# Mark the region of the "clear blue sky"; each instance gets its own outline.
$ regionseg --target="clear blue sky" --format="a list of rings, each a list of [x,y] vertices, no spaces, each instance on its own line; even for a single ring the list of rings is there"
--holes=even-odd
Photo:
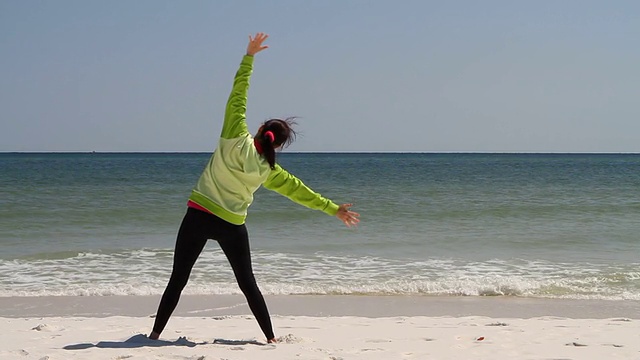
[[[253,133],[266,118],[297,115],[301,134],[289,151],[456,151],[521,152],[640,152],[640,1],[372,1],[327,0],[307,1],[162,1],[158,0],[72,1],[1,0],[0,5],[0,151],[210,151],[215,148],[232,79],[246,47],[248,34],[260,31],[268,33],[270,48],[256,56],[248,107],[248,123]]]

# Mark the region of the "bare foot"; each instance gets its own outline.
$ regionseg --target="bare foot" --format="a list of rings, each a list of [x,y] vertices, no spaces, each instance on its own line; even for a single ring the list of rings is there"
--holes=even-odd
[[[149,334],[149,339],[156,340],[158,339],[160,334],[152,331],[150,335]]]
[[[267,343],[277,343],[277,341],[275,337],[271,339],[269,339],[268,338]]]

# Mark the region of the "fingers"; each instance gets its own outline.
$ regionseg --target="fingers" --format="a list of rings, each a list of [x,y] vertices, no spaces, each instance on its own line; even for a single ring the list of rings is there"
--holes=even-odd
[[[357,218],[361,215],[358,213],[348,209],[354,204],[348,203],[339,206],[338,211],[336,215],[345,225],[349,227],[356,226],[361,221]]]
[[[254,55],[259,52],[269,47],[266,45],[262,45],[262,44],[268,37],[268,35],[264,33],[259,32],[258,34],[257,32],[254,38],[252,35],[249,35],[249,43],[247,47],[247,54],[250,55]]]
[[[343,219],[344,224],[348,227],[357,226],[359,222],[359,219],[355,218],[347,218]]]
[[[358,218],[360,215],[358,213],[348,210],[343,210],[343,211],[340,217],[341,219],[345,224],[345,225],[349,227],[353,226],[357,226],[360,220]]]
[[[261,32],[257,32],[259,33],[256,33],[255,37],[251,37],[253,36],[249,35],[249,41],[253,43],[253,42],[260,43],[264,42],[269,36],[270,35]]]

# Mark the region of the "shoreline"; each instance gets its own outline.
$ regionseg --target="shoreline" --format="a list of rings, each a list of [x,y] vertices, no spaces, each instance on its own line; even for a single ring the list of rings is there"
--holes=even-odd
[[[510,360],[569,359],[637,359],[640,354],[640,301],[579,300],[479,297],[444,298],[423,296],[266,296],[278,344],[267,344],[243,297],[234,295],[202,296],[188,295],[183,297],[159,340],[147,339],[160,296],[48,297],[0,297],[0,329],[5,335],[0,338],[0,359],[83,359],[103,360],[126,359],[204,360],[213,359],[238,360],[303,360],[478,359]]]
[[[405,316],[450,317],[480,316],[523,319],[547,316],[581,319],[627,318],[640,319],[640,301],[630,300],[623,301],[501,297],[444,297],[428,296],[308,295],[266,295],[265,298],[271,314],[275,316],[301,316],[324,317],[352,316],[374,318]],[[142,317],[154,315],[160,300],[160,295],[148,296],[54,296],[32,297],[0,297],[0,317],[11,318],[52,317],[102,317],[119,316]],[[173,316],[187,317],[251,315],[243,295],[183,295],[175,311]]]

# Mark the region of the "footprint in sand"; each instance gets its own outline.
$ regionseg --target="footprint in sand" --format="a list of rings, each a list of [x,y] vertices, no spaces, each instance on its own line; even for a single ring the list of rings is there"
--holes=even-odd
[[[277,343],[283,343],[290,344],[308,342],[307,339],[302,338],[296,336],[292,334],[288,334],[277,338]]]
[[[576,342],[573,342],[565,344],[567,346],[584,347],[588,346],[585,344],[580,343]]]
[[[388,339],[369,339],[365,341],[368,343],[385,343],[392,342],[392,340]]]
[[[40,324],[32,328],[31,329],[31,330],[47,332],[50,332],[62,330],[63,329],[58,327],[45,324]]]

